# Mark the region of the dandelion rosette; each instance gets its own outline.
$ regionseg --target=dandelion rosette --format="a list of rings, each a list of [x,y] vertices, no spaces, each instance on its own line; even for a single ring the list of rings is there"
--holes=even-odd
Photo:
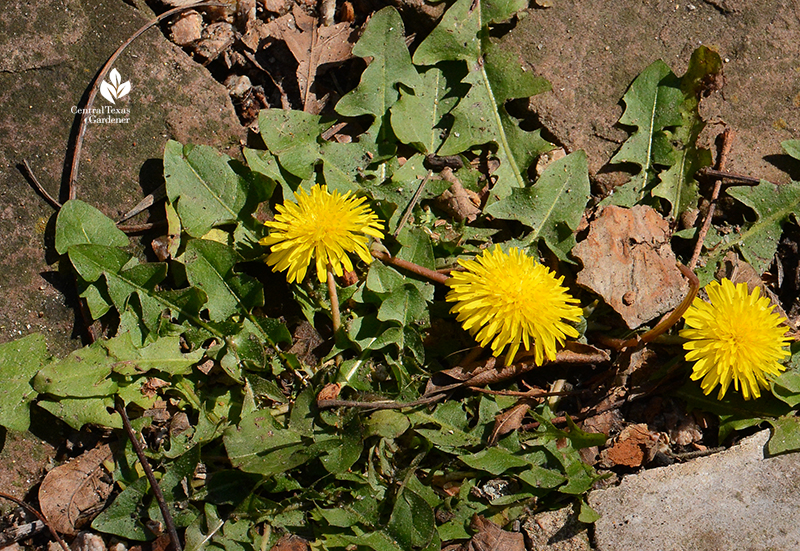
[[[745,400],[760,397],[760,388],[769,389],[768,379],[786,369],[780,364],[790,353],[784,348],[791,339],[786,336],[785,318],[774,312],[768,297],[760,297],[760,289],[756,287],[750,294],[745,283],[735,285],[727,278],[720,282],[715,281],[706,286],[709,302],[697,297],[684,315],[685,327],[679,334],[688,340],[683,345],[686,352],[686,360],[694,362],[692,380],[702,379],[701,386],[706,396],[719,384],[718,398],[722,400],[732,381],[736,390],[740,387]]]
[[[365,203],[365,198],[355,197],[348,192],[343,195],[336,191],[329,193],[326,186],[314,185],[308,193],[302,188],[295,192],[295,202],[288,201],[276,206],[277,214],[273,220],[263,223],[271,230],[269,235],[261,239],[259,243],[271,247],[271,252],[265,261],[276,271],[287,271],[288,283],[303,281],[312,258],[316,260],[317,276],[320,282],[326,282],[328,265],[338,277],[343,275],[343,268],[351,272],[353,265],[348,255],[353,252],[367,264],[372,258],[367,246],[369,236],[381,239],[383,226],[379,219]]]
[[[458,261],[467,271],[453,273],[447,283],[450,289],[445,300],[456,303],[451,310],[465,329],[471,333],[482,346],[491,345],[493,355],[497,356],[509,345],[504,364],[511,365],[521,345],[528,351],[533,343],[535,364],[541,365],[545,359],[554,360],[556,356],[556,345],[563,345],[566,337],[578,337],[578,331],[568,323],[578,321],[582,313],[577,300],[571,296],[563,285],[563,277],[557,278],[553,272],[516,248],[510,248],[508,254],[495,245],[494,250],[486,250],[473,260]]]

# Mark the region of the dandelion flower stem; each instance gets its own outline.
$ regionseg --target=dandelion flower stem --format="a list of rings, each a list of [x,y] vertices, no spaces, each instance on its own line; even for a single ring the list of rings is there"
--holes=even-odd
[[[341,326],[341,318],[339,300],[332,266],[328,263],[327,270],[327,283],[331,306],[333,329],[334,334],[338,331]]]

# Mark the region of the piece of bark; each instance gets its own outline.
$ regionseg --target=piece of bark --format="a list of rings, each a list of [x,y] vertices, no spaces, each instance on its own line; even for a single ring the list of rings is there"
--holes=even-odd
[[[628,328],[633,329],[677,307],[683,299],[689,287],[678,269],[675,256],[670,244],[671,233],[668,222],[652,208],[640,205],[630,209],[614,206],[604,207],[590,225],[587,238],[574,246],[573,253],[583,264],[583,269],[577,274],[577,283],[594,291],[621,316]]]

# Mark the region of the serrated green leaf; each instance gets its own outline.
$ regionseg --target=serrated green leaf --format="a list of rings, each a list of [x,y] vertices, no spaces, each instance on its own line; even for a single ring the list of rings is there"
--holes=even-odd
[[[155,535],[145,527],[142,521],[144,514],[144,500],[147,494],[149,486],[146,477],[141,477],[119,494],[111,505],[99,514],[93,521],[91,526],[96,530],[123,538],[136,541],[145,541],[154,539]]]
[[[36,398],[37,393],[31,385],[31,381],[45,362],[49,359],[49,355],[44,337],[37,332],[14,341],[0,344],[0,426],[19,431],[24,431],[28,429],[30,424],[30,402]]]
[[[580,502],[580,507],[578,517],[578,521],[587,524],[591,524],[595,522],[601,518],[601,515],[592,508],[583,498]]]
[[[264,109],[259,112],[258,123],[261,136],[270,153],[278,157],[281,166],[292,174],[303,180],[310,179],[314,174],[314,168],[319,158],[320,145],[318,141],[320,134],[324,131],[326,126],[320,123],[321,116],[294,110],[272,109]],[[276,175],[280,173],[274,172],[270,175]]]
[[[800,418],[790,415],[774,419],[768,421],[773,428],[772,434],[767,444],[767,450],[770,456],[786,453],[800,451]]]
[[[237,426],[231,427],[224,432],[223,441],[230,461],[233,466],[247,472],[270,476],[290,470],[308,461],[311,457],[311,450],[298,433],[282,428],[276,423],[268,411],[259,410],[243,418]]]
[[[114,410],[114,400],[110,397],[101,397],[97,398],[60,398],[56,399],[40,398],[37,405],[63,421],[76,430],[81,430],[84,425],[91,424],[117,429],[122,429],[122,423],[118,414],[109,412]]]
[[[115,360],[108,353],[102,342],[98,341],[88,346],[73,352],[64,359],[51,362],[39,371],[33,379],[33,386],[39,393],[71,398],[100,397],[111,396],[117,392],[118,388],[117,382],[110,378]]]
[[[461,403],[453,401],[439,405],[432,414],[425,411],[415,411],[408,416],[415,426],[414,430],[438,447],[451,453],[458,453],[458,448],[480,445],[482,441],[481,437],[470,430],[466,414]],[[421,428],[417,425],[425,425],[431,423],[438,425],[438,429]]]
[[[396,498],[392,514],[386,529],[397,541],[403,549],[413,549],[424,548],[431,542],[436,530],[434,513],[430,505],[420,495],[405,486]]]
[[[784,151],[789,155],[795,159],[800,160],[800,140],[788,140],[781,142],[781,146]]]
[[[497,146],[496,156],[501,164],[493,174],[495,182],[490,195],[489,203],[508,196],[513,188],[524,188],[528,180],[527,170],[537,156],[554,148],[552,144],[541,138],[540,131],[528,132],[522,130],[517,121],[506,112],[505,104],[508,100],[528,97],[550,90],[550,85],[546,80],[524,71],[518,60],[509,53],[495,47],[485,52],[480,61],[476,59],[469,62],[469,73],[463,81],[472,87],[452,111],[454,122],[446,141],[439,150],[439,155],[454,155],[484,144],[493,144]]]
[[[800,402],[800,374],[796,371],[787,371],[772,381],[771,386],[773,395],[787,404],[792,407],[796,407]]]
[[[657,171],[655,165],[657,160],[668,158],[671,147],[663,131],[665,127],[681,125],[682,120],[676,108],[684,98],[678,85],[677,78],[663,61],[658,60],[647,67],[632,83],[623,98],[626,108],[619,120],[619,124],[635,128],[630,137],[612,158],[610,163],[632,163],[640,167],[640,171],[631,177],[630,181],[614,189],[614,193],[605,200],[603,204],[612,204],[627,207],[631,207],[640,202],[653,184]]]
[[[527,0],[504,0],[500,1],[474,0],[458,0],[446,12],[440,22],[417,49],[414,56],[414,63],[418,65],[435,65],[441,61],[452,60],[464,60],[470,62],[478,59],[482,52],[481,42],[489,24],[505,21],[527,6]]]
[[[182,259],[185,265],[187,278],[190,284],[206,293],[208,300],[205,305],[212,321],[223,321],[235,313],[243,314],[264,304],[263,286],[256,280],[246,275],[234,273],[234,269],[241,256],[231,248],[221,243],[199,239],[189,241]]]
[[[400,233],[397,238],[402,247],[398,252],[396,257],[416,264],[429,269],[435,270],[435,261],[431,239],[428,233],[422,228],[411,228],[405,227]]]
[[[719,235],[717,239],[706,239],[705,245],[712,250],[705,257],[705,264],[696,270],[702,287],[713,279],[719,265],[729,250],[736,249],[759,274],[766,271],[776,252],[783,226],[790,217],[798,212],[798,203],[800,199],[800,181],[778,186],[763,180],[757,187],[743,186],[728,188],[728,194],[751,208],[756,213],[756,221],[748,223],[738,232]]]
[[[170,139],[165,146],[164,159],[164,171],[168,199],[179,214],[183,227],[189,235],[199,238],[217,226],[237,223],[247,200],[249,184],[233,168],[233,160],[208,146],[183,145]],[[253,235],[251,241],[258,241]]]
[[[206,300],[205,294],[195,288],[158,292],[155,287],[166,277],[167,267],[164,263],[138,264],[135,258],[119,249],[98,245],[77,245],[69,248],[68,255],[78,274],[87,282],[96,282],[103,275],[108,293],[115,307],[120,311],[124,311],[130,303],[131,295],[138,296],[137,311],[146,327],[153,331],[158,327],[159,318],[164,310],[169,310],[180,322],[184,319],[191,319],[202,325],[197,316],[199,309]],[[92,315],[98,315],[93,310]]]
[[[709,81],[719,75],[722,70],[722,61],[719,55],[704,45],[693,52],[686,74],[681,77],[680,86],[684,99],[678,109],[682,124],[675,126],[671,132],[665,131],[668,139],[673,146],[669,169],[659,174],[660,182],[652,190],[653,196],[666,199],[671,206],[671,214],[676,217],[695,204],[698,196],[698,184],[693,175],[702,167],[710,165],[712,160],[710,151],[697,147],[697,138],[706,125],[699,113],[700,94]]]
[[[55,249],[60,254],[65,254],[70,246],[82,244],[96,244],[114,247],[125,247],[129,245],[129,239],[122,231],[118,229],[115,223],[95,208],[79,200],[69,200],[60,209],[56,220],[55,235]]]
[[[727,190],[728,194],[753,209],[757,216],[755,223],[746,225],[741,232],[726,236],[707,259],[707,264],[716,262],[724,257],[724,252],[735,246],[747,262],[760,274],[766,271],[776,252],[784,224],[790,216],[800,210],[800,181],[778,186],[763,180],[757,187],[732,187]]]
[[[542,238],[550,249],[564,259],[574,244],[574,233],[580,221],[590,194],[590,187],[586,154],[582,151],[577,151],[551,164],[533,186],[522,189],[512,189],[510,196],[486,207],[485,212],[497,218],[517,220],[534,229],[529,238],[533,243]]]
[[[378,436],[391,439],[396,438],[403,434],[410,426],[410,421],[406,415],[397,411],[391,410],[380,410],[371,414],[365,423],[365,437],[377,435]]]
[[[166,276],[167,266],[162,263],[138,264],[131,255],[116,248],[99,245],[75,245],[68,250],[70,260],[78,273],[86,282],[94,282],[104,276],[109,296],[118,310],[122,311],[127,308],[129,296],[137,293],[143,321],[149,329],[155,330],[158,319],[165,305],[156,299],[154,289]],[[93,317],[98,312],[92,312]]]
[[[497,447],[490,447],[471,455],[463,455],[458,458],[471,468],[478,469],[488,472],[494,475],[500,475],[511,469],[524,467],[526,468],[531,464],[525,459],[513,454],[505,449]]]
[[[216,505],[209,503],[204,503],[204,514],[200,516],[188,527],[185,534],[185,551],[201,551],[210,547],[214,538],[224,526],[224,521],[219,518]],[[214,545],[213,549],[220,549],[222,548]]]
[[[123,334],[107,341],[101,341],[111,356],[113,362],[111,366],[112,370],[117,373],[130,376],[143,374],[151,370],[156,370],[173,375],[187,374],[192,372],[192,367],[204,357],[202,348],[185,354],[181,349],[180,336],[165,336],[144,347],[137,347],[131,340],[129,334]]]
[[[359,459],[363,450],[363,442],[361,436],[361,429],[357,424],[351,423],[342,432],[339,436],[331,439],[323,447],[327,449],[319,458],[322,464],[329,473],[336,474],[344,473],[349,470]]]
[[[391,107],[391,123],[393,131],[399,140],[414,147],[424,154],[435,154],[443,142],[444,129],[442,127],[442,120],[456,105],[459,97],[466,92],[468,86],[455,82],[455,68],[445,63],[442,67],[432,67],[421,73],[421,83],[412,93],[401,93],[401,98]]]
[[[360,39],[353,49],[353,55],[372,58],[357,87],[342,98],[336,106],[336,111],[343,116],[352,117],[371,115],[375,118],[371,133],[377,137],[377,127],[383,127],[383,120],[399,97],[398,86],[402,85],[414,89],[421,85],[421,80],[412,62],[405,40],[404,25],[399,13],[392,7],[386,7],[375,13],[369,21]]]
[[[405,326],[409,324],[427,319],[428,314],[426,301],[414,285],[406,284],[402,288],[394,290],[386,299],[382,301],[378,313],[378,319],[381,321],[396,321]]]

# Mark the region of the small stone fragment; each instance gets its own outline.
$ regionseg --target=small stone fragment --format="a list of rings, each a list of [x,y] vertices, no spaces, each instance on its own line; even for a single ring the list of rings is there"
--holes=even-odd
[[[180,46],[187,46],[196,41],[202,38],[203,21],[202,17],[198,12],[191,10],[179,16],[172,26],[171,33],[171,41]]]

